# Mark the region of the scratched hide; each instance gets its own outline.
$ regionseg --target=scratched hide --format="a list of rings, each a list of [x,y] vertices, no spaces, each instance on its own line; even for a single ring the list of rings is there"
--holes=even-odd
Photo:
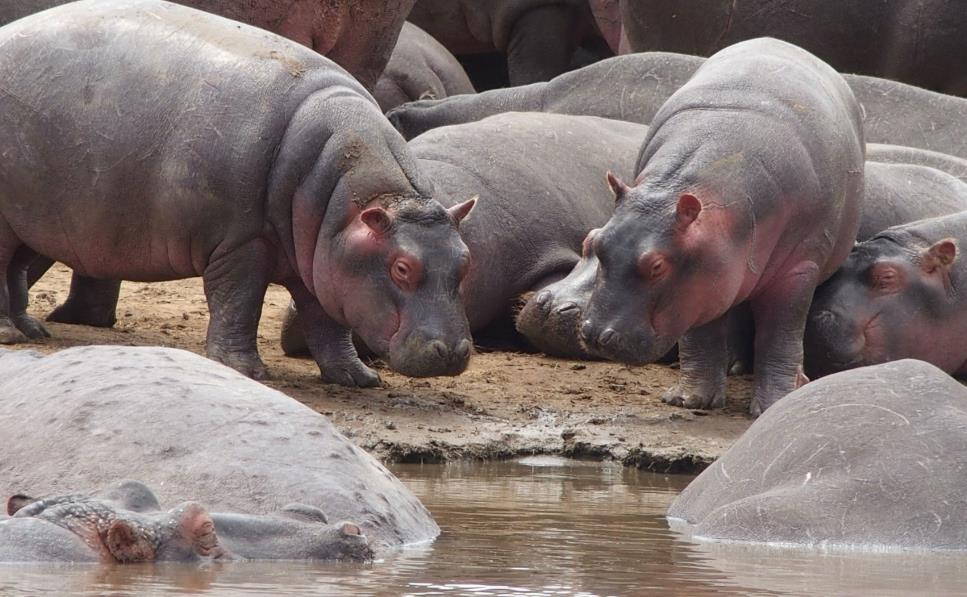
[[[817,547],[967,550],[967,452],[967,389],[941,370],[922,361],[904,360],[837,373],[802,387],[767,410],[729,450],[685,489],[669,508],[668,517],[696,539],[790,544]]]

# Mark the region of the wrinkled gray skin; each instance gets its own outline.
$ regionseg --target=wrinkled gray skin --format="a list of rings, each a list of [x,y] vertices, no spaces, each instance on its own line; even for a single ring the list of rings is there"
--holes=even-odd
[[[407,18],[445,45],[456,56],[497,51],[506,55],[510,85],[523,85],[539,81],[546,81],[567,70],[573,55],[582,39],[597,32],[595,22],[587,0],[418,0]]]
[[[0,83],[6,91],[0,101],[0,145],[6,156],[0,167],[0,343],[13,343],[47,335],[42,325],[27,315],[27,266],[36,253],[66,263],[82,276],[149,281],[202,276],[211,316],[207,339],[207,355],[257,379],[267,375],[254,343],[264,295],[269,282],[285,285],[307,320],[311,349],[326,381],[359,386],[378,385],[379,377],[359,360],[350,342],[351,327],[397,371],[414,376],[457,374],[466,367],[470,352],[469,330],[457,296],[462,266],[469,256],[456,227],[473,202],[445,211],[431,196],[431,188],[419,173],[402,139],[389,127],[372,98],[353,78],[320,54],[270,33],[160,0],[108,1],[69,4],[30,16],[0,29]],[[120,60],[127,66],[122,77],[115,68]]]
[[[610,180],[619,204],[609,222],[591,240],[600,265],[579,337],[589,350],[603,357],[634,364],[653,362],[679,342],[681,381],[662,397],[667,403],[690,408],[713,408],[724,404],[729,310],[749,301],[755,322],[754,388],[751,409],[756,416],[802,383],[802,334],[813,290],[836,270],[853,245],[859,223],[863,190],[864,145],[859,105],[840,75],[811,55],[779,40],[761,39],[737,44],[711,57],[656,115],[638,160],[636,185],[632,189],[614,177]]]
[[[672,94],[688,80],[705,59],[699,57],[661,52],[649,52],[611,58],[559,76],[548,82],[506,89],[493,90],[474,95],[413,102],[393,110],[387,115],[396,128],[408,139],[432,128],[477,120],[493,114],[508,111],[531,111],[586,115],[650,124],[658,110]],[[844,78],[863,107],[865,136],[869,143],[888,143],[930,150],[967,158],[967,99],[940,94],[885,79],[845,74]]]
[[[460,230],[471,252],[471,264],[460,290],[471,330],[476,333],[508,317],[524,293],[536,291],[564,277],[579,262],[582,240],[589,229],[603,225],[613,212],[614,200],[604,175],[610,169],[628,177],[632,176],[635,159],[648,127],[604,119],[551,114],[507,113],[464,125],[436,129],[408,143],[421,169],[434,183],[444,206],[471,192],[479,194],[478,205]],[[304,352],[304,340],[291,310],[282,332],[282,347],[288,355]]]
[[[37,518],[72,532],[85,541],[85,546],[103,561],[112,562],[157,561],[196,561],[209,558],[232,559],[341,560],[364,561],[372,559],[373,554],[358,526],[347,522],[330,525],[322,510],[300,504],[290,504],[277,513],[265,515],[207,513],[197,505],[185,505],[164,513],[155,495],[147,486],[135,481],[124,481],[111,488],[91,495],[75,494],[38,500],[22,495],[12,497],[8,503],[8,513],[18,519]],[[50,544],[60,533],[50,531],[49,536],[34,538],[41,545]],[[26,542],[19,546],[28,553],[37,553],[37,547]],[[199,539],[190,532],[200,528],[205,532],[201,538],[209,542],[199,545]],[[134,533],[124,533],[125,528],[136,529]],[[52,558],[45,561],[64,561]]]
[[[392,55],[373,91],[373,95],[384,112],[408,102],[423,99],[439,99],[454,95],[476,93],[475,89],[463,67],[443,45],[414,24],[406,22],[403,27]]]
[[[696,478],[670,505],[668,517],[682,520],[683,529],[698,539],[790,544],[819,547],[841,546],[862,549],[893,548],[967,550],[967,503],[962,492],[967,483],[967,451],[963,450],[963,436],[967,423],[967,389],[938,369],[921,361],[904,360],[833,375],[806,385],[778,403],[754,423],[725,454]]]
[[[906,358],[916,358],[930,363],[952,374],[967,376],[967,299],[961,290],[967,282],[967,263],[959,253],[967,244],[967,211],[887,228],[854,248],[839,271],[815,293],[807,326],[805,340],[808,369],[815,375]],[[967,209],[967,185],[961,183],[960,210]]]
[[[198,355],[168,348],[92,346],[67,349],[46,357],[30,351],[0,351],[0,436],[6,439],[0,462],[0,495],[10,496],[26,490],[35,495],[64,495],[82,488],[110,486],[119,479],[136,477],[157,491],[159,503],[176,503],[188,496],[215,512],[278,516],[289,504],[298,503],[326,512],[332,519],[357,522],[374,550],[433,539],[440,530],[415,496],[378,462],[339,433],[327,419],[297,401]],[[245,540],[244,526],[236,535]]]

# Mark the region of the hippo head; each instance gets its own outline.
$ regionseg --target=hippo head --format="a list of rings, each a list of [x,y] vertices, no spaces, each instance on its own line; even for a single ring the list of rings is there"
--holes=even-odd
[[[385,200],[368,201],[365,206],[350,211],[349,220],[333,244],[318,248],[314,262],[325,271],[314,275],[314,290],[325,311],[341,323],[353,329],[377,355],[387,359],[392,369],[409,376],[418,377],[460,374],[468,364],[472,346],[468,321],[459,296],[459,286],[469,267],[470,254],[458,231],[458,224],[472,211],[476,197],[446,210],[436,202],[395,197]]]
[[[846,369],[906,358],[917,358],[945,367],[944,354],[928,354],[931,350],[941,352],[945,343],[936,338],[942,332],[944,313],[953,307],[950,273],[957,256],[955,239],[946,238],[927,246],[898,242],[888,231],[862,243],[858,243],[838,271],[817,290],[809,313],[804,339],[805,361],[810,375],[819,376]],[[952,371],[960,362],[945,366]]]
[[[537,348],[551,356],[586,359],[590,356],[579,340],[578,333],[595,280],[598,264],[590,239],[598,230],[593,230],[584,241],[580,260],[566,277],[545,287],[532,295],[516,317],[516,329]]]
[[[608,223],[588,240],[599,261],[599,265],[584,321],[579,328],[580,338],[590,352],[602,357],[631,364],[653,363],[668,353],[682,335],[690,329],[718,318],[730,308],[742,282],[742,260],[735,259],[736,252],[730,245],[734,236],[725,230],[731,224],[721,215],[724,210],[703,209],[702,201],[690,192],[673,192],[659,185],[652,188],[643,183],[631,189],[609,172],[608,179],[617,200],[616,211]]]

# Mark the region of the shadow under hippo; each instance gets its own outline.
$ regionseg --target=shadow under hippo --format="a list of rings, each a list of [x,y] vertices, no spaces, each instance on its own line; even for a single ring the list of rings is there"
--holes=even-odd
[[[967,389],[939,369],[921,361],[903,360],[832,375],[798,389],[766,411],[722,457],[696,478],[669,507],[668,517],[695,539],[873,550],[890,549],[967,550],[967,500],[963,499],[967,478],[967,452],[963,448],[967,416]]]
[[[430,540],[440,532],[426,508],[386,468],[339,433],[328,419],[291,398],[251,380],[226,367],[189,352],[169,348],[88,346],[71,348],[46,357],[31,351],[0,351],[0,434],[6,444],[0,459],[0,494],[65,495],[87,488],[107,487],[122,479],[137,478],[157,491],[159,502],[171,505],[190,498],[217,512],[242,512],[254,515],[279,513],[294,502],[323,511],[334,520],[349,520],[359,525],[375,550]]]

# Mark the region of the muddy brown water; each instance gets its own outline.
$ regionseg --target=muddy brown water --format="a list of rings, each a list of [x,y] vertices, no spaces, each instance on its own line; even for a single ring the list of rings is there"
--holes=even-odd
[[[952,554],[827,552],[694,543],[670,530],[663,515],[669,503],[691,478],[687,476],[655,474],[613,464],[566,460],[554,457],[533,457],[511,462],[394,465],[393,470],[424,502],[444,529],[440,539],[430,544],[409,547],[369,565],[335,565],[296,563],[227,563],[201,567],[186,565],[126,566],[0,566],[0,595],[343,595],[720,595],[961,595],[967,583],[967,555]]]

